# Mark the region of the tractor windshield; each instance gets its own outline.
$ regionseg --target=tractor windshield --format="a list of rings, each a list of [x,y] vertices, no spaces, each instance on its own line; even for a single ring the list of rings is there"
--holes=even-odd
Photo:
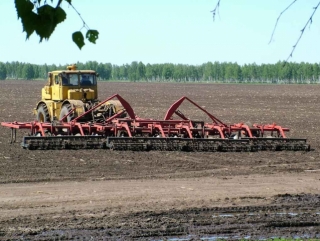
[[[80,85],[85,86],[95,85],[96,83],[96,79],[94,74],[90,74],[86,73],[88,74],[81,74],[80,77]]]
[[[75,73],[73,74],[63,74],[62,77],[62,85],[67,86],[78,86],[80,80],[80,86],[87,86],[96,85],[96,78],[95,74],[87,73]]]

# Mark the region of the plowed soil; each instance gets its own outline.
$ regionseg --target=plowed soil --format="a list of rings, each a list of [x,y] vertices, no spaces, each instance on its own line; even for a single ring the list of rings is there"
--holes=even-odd
[[[320,124],[320,85],[241,85],[150,83],[117,83],[99,82],[99,100],[118,93],[130,103],[138,116],[148,118],[163,118],[170,105],[184,94],[227,124],[246,122],[266,124],[276,123],[291,129],[287,136],[307,139],[312,148],[310,152],[203,153],[181,152],[122,152],[106,150],[80,150],[34,151],[22,150],[19,142],[25,131],[18,131],[18,143],[9,144],[10,130],[0,126],[0,240],[18,239],[27,240],[158,240],[214,240],[218,238],[239,239],[260,239],[274,237],[320,238]],[[0,81],[0,121],[30,121],[34,119],[32,111],[40,97],[41,89],[45,83],[41,81]],[[181,109],[184,114],[198,120],[207,120],[201,112],[189,104],[184,104]]]

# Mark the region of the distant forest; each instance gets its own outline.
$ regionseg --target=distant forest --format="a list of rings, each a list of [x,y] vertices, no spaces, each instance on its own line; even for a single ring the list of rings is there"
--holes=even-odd
[[[99,72],[99,79],[107,81],[113,80],[130,81],[167,82],[204,82],[227,83],[282,83],[286,84],[297,83],[320,83],[320,67],[318,63],[307,63],[279,62],[275,64],[264,64],[258,65],[254,63],[241,65],[229,62],[210,62],[200,65],[172,64],[173,63],[155,64],[145,64],[141,62],[134,61],[130,64],[125,64],[120,66],[109,63],[99,63],[95,61],[89,61],[85,63],[76,63],[79,70],[90,69]],[[66,69],[66,65],[39,65],[27,63],[15,62],[0,62],[0,79],[24,79],[28,80],[35,79],[46,79],[49,71]]]

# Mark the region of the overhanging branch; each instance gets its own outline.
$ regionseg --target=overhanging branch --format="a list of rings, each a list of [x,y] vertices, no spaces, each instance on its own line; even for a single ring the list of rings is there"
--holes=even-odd
[[[289,58],[291,58],[293,54],[293,53],[295,50],[303,35],[307,26],[312,24],[312,20],[314,15],[318,8],[320,4],[320,1],[319,1],[316,7],[313,8],[314,10],[308,20],[305,25],[301,31],[300,35],[298,39],[293,47],[291,52],[286,61],[287,62]]]
[[[216,14],[219,14],[220,1],[222,0],[218,0],[216,5],[214,9],[211,11],[213,15],[213,21],[215,21],[215,18]]]

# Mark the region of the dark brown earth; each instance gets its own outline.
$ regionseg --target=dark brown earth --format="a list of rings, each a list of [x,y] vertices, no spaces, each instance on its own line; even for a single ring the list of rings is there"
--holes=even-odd
[[[320,124],[320,85],[237,85],[203,84],[141,83],[99,83],[99,95],[101,100],[117,92],[130,103],[138,116],[148,118],[163,118],[170,105],[184,94],[228,124],[243,122],[270,124],[274,122],[290,129],[289,137],[307,138],[313,150],[309,152],[200,153],[176,152],[123,152],[104,150],[87,150],[31,151],[23,150],[18,143],[8,144],[10,130],[0,126],[0,239],[49,240],[77,239],[88,240],[163,240],[177,238],[188,240],[213,240],[219,237],[233,239],[249,238],[253,239],[273,237],[320,237]],[[39,99],[41,89],[45,83],[41,81],[0,81],[0,121],[33,121],[32,110]],[[181,110],[194,119],[203,120],[204,116],[190,105],[184,105]],[[18,135],[18,140],[25,134],[22,130]]]

